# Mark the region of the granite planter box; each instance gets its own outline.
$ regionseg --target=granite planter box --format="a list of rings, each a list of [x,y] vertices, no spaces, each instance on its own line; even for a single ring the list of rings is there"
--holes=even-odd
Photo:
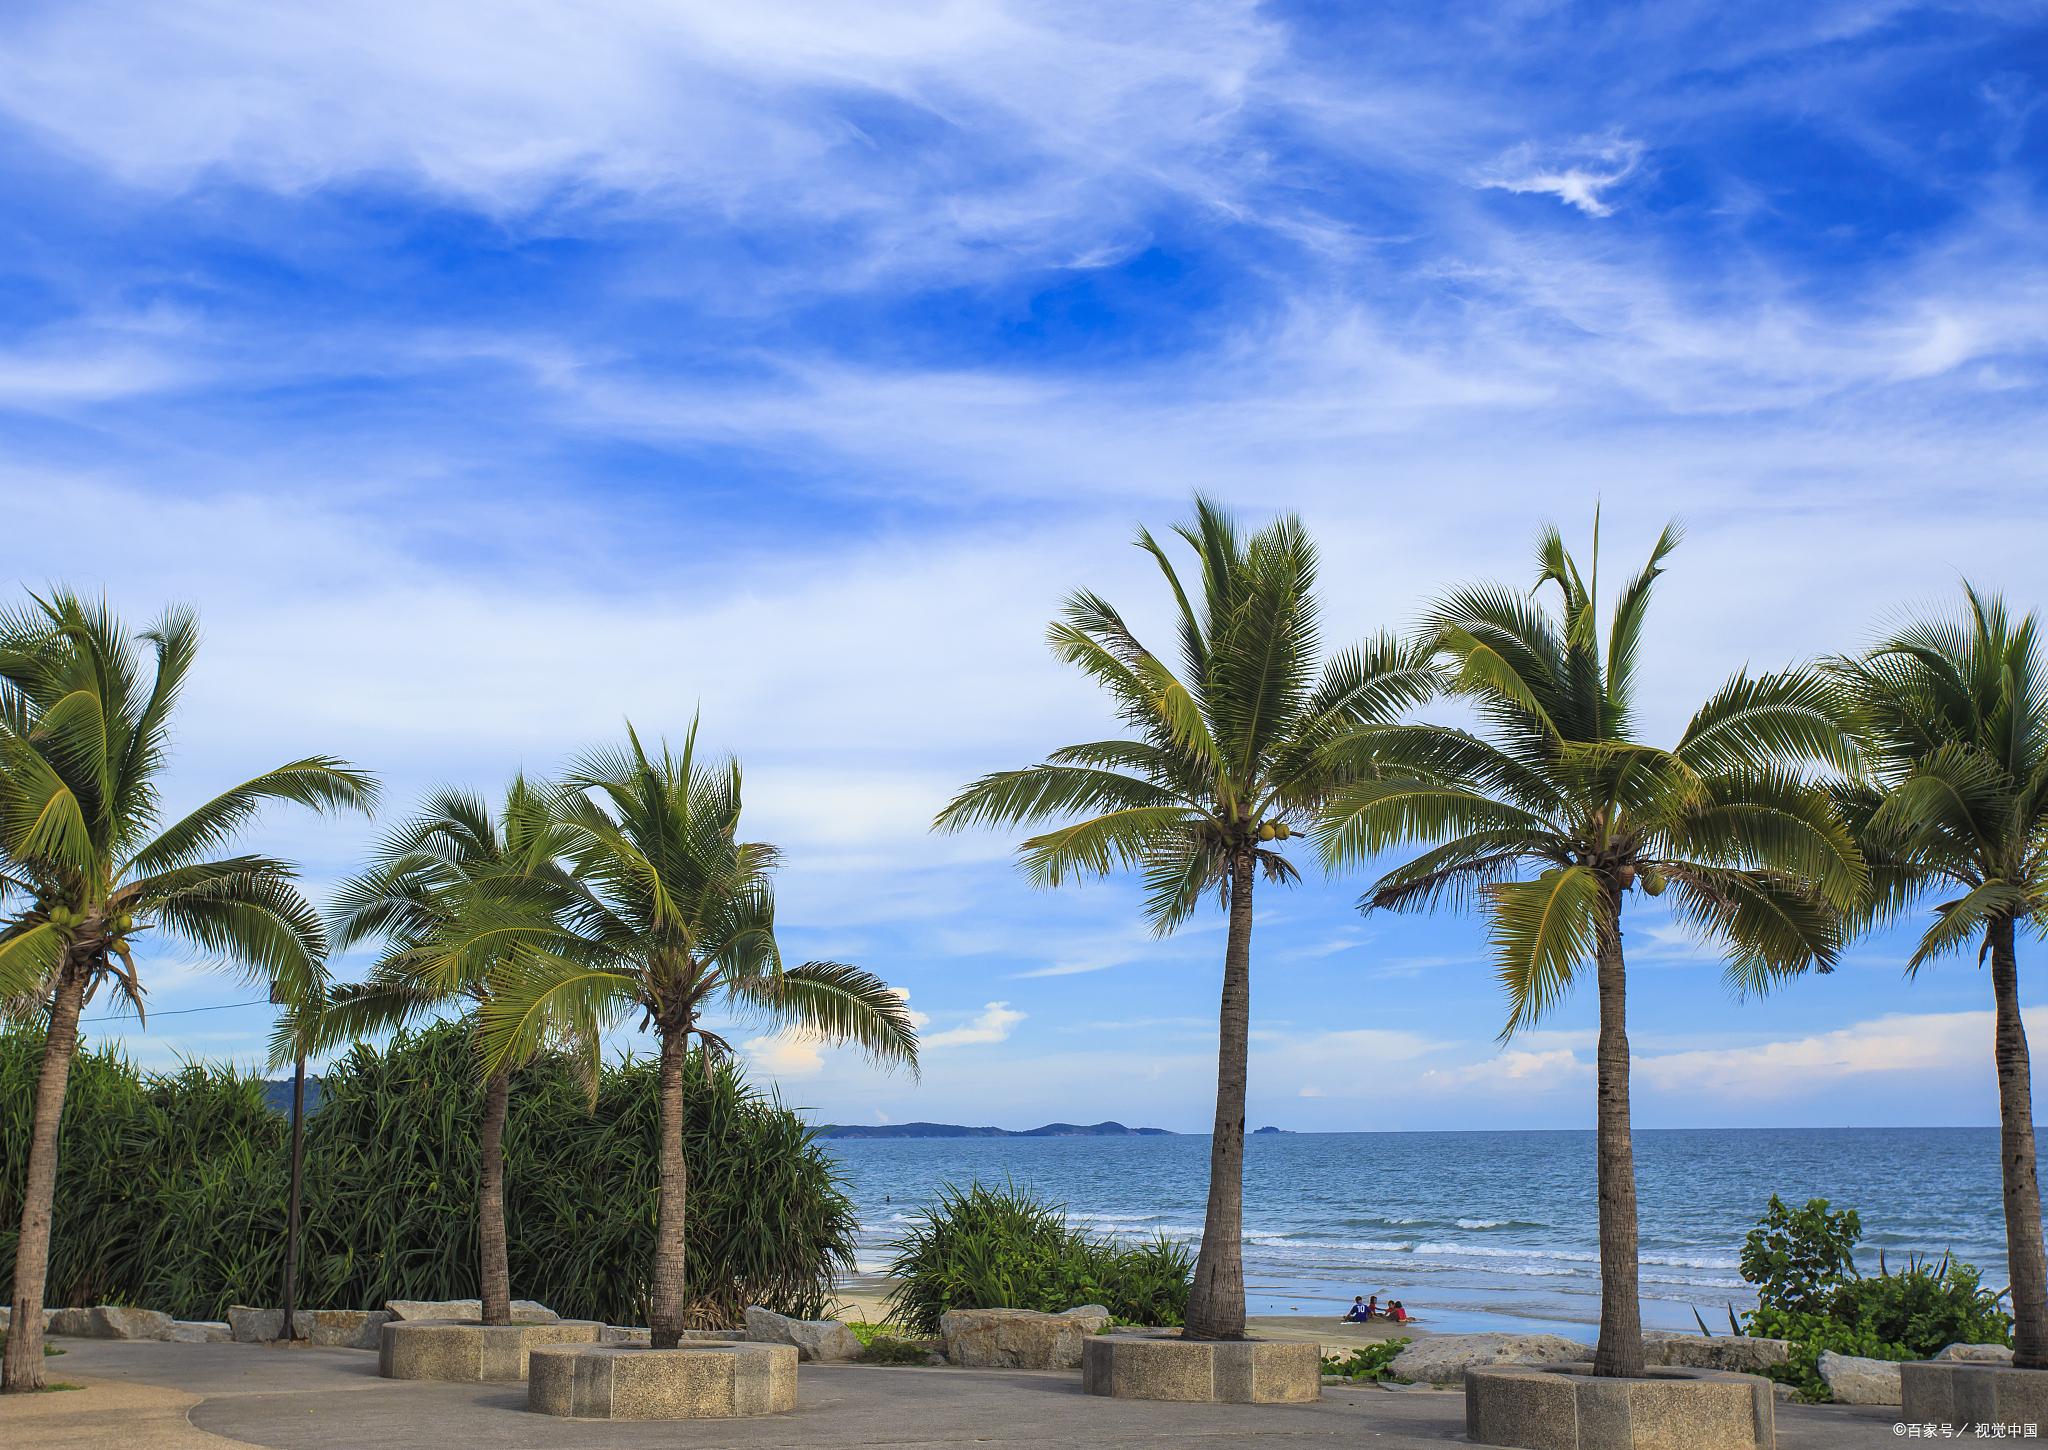
[[[660,1420],[754,1416],[793,1410],[796,1402],[798,1351],[793,1345],[704,1341],[667,1351],[620,1344],[538,1346],[531,1352],[528,1379],[528,1410],[568,1418],[623,1420]]]
[[[1317,1401],[1321,1396],[1320,1347],[1317,1343],[1267,1340],[1209,1341],[1183,1339],[1176,1335],[1111,1335],[1090,1337],[1083,1345],[1081,1360],[1084,1392],[1121,1398],[1223,1403],[1300,1403]]]
[[[464,1321],[401,1321],[385,1323],[380,1329],[379,1374],[385,1378],[466,1382],[516,1382],[527,1378],[530,1350],[545,1345],[594,1345],[602,1342],[605,1326],[595,1321],[558,1320],[551,1322],[490,1326]]]
[[[1543,1366],[1501,1366],[1469,1370],[1466,1375],[1467,1436],[1472,1442],[1537,1450],[1772,1450],[1775,1444],[1774,1401],[1771,1382],[1758,1376],[1715,1370],[1672,1367],[1650,1368],[1643,1378],[1595,1377],[1588,1362]]]
[[[1901,1363],[1901,1420],[1907,1424],[1980,1425],[2034,1424],[2048,1435],[2048,1370],[2018,1369],[1989,1364],[1938,1361]]]

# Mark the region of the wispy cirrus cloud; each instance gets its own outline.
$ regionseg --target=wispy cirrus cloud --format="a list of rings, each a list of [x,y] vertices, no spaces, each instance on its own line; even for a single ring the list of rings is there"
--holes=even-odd
[[[1475,174],[1475,185],[1519,193],[1549,194],[1591,216],[1611,217],[1614,207],[1602,195],[1635,173],[1644,151],[1641,142],[1618,138],[1607,138],[1557,147],[1543,147],[1531,142],[1518,145]]]

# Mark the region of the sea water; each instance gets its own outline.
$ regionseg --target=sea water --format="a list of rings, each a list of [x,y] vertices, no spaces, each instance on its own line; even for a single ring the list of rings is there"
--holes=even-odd
[[[1399,1299],[1433,1329],[1549,1329],[1586,1339],[1599,1317],[1598,1220],[1592,1131],[1254,1134],[1246,1140],[1244,1253],[1250,1314],[1334,1316],[1359,1293]],[[1774,1192],[1794,1208],[1817,1196],[1858,1212],[1863,1231],[1859,1270],[1949,1251],[1980,1268],[1987,1286],[2004,1289],[2006,1262],[1995,1128],[1919,1129],[1651,1130],[1634,1134],[1639,1220],[1639,1286],[1645,1327],[1697,1331],[1695,1312],[1717,1333],[1756,1302],[1739,1271],[1740,1246]],[[1206,1134],[1156,1137],[825,1140],[860,1216],[860,1270],[880,1273],[892,1258],[889,1248],[940,1185],[1013,1181],[1064,1207],[1070,1222],[1130,1240],[1162,1233],[1195,1243],[1202,1229],[1210,1146]]]

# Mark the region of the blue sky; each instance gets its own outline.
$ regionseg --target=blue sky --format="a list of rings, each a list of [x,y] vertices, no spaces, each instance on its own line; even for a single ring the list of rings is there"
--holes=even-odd
[[[393,815],[441,781],[490,788],[638,726],[678,734],[701,704],[707,739],[747,761],[750,831],[782,844],[785,949],[861,962],[907,990],[931,1037],[922,1086],[872,1073],[850,1055],[743,1031],[756,1071],[827,1118],[1034,1123],[1061,1117],[1207,1129],[1221,939],[1213,919],[1152,942],[1122,884],[1034,894],[1008,868],[1006,838],[929,836],[930,815],[966,779],[1104,732],[1103,704],[1047,657],[1042,629],[1070,588],[1095,587],[1158,633],[1163,599],[1129,531],[1173,522],[1199,487],[1255,516],[1298,508],[1322,543],[1331,639],[1402,625],[1447,582],[1524,577],[1539,519],[1584,538],[1598,498],[1608,554],[1636,558],[1672,513],[1691,528],[1660,593],[1646,671],[1648,734],[1666,738],[1728,673],[1855,646],[1902,605],[1950,603],[1959,575],[2043,602],[2043,4],[1291,5],[468,3],[30,2],[0,17],[0,480],[9,500],[0,574],[104,590],[138,623],[171,598],[200,607],[209,639],[190,691],[173,788],[186,803],[281,757],[332,750],[382,772]],[[1507,1047],[1476,921],[1358,916],[1355,879],[1262,898],[1252,1116],[1297,1129],[1584,1126],[1592,1120],[1590,993]],[[1712,959],[1649,916],[1631,923],[1638,1122],[1647,1126],[1995,1122],[1987,981],[1965,961],[1902,982],[1903,939],[1865,942],[1838,973],[1735,1005]],[[143,1063],[254,1052],[268,1014],[256,1008],[107,1024]],[[325,889],[376,829],[275,815],[256,834]],[[174,953],[152,963],[162,1013],[250,995]]]

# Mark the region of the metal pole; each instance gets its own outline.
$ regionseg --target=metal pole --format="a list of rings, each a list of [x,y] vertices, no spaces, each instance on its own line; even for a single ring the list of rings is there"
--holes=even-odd
[[[303,1128],[306,1057],[302,1054],[296,1058],[292,1118],[292,1154],[290,1174],[287,1251],[284,1284],[284,1310],[282,1338],[288,1341],[298,1339],[295,1326],[296,1273],[299,1255]]]

